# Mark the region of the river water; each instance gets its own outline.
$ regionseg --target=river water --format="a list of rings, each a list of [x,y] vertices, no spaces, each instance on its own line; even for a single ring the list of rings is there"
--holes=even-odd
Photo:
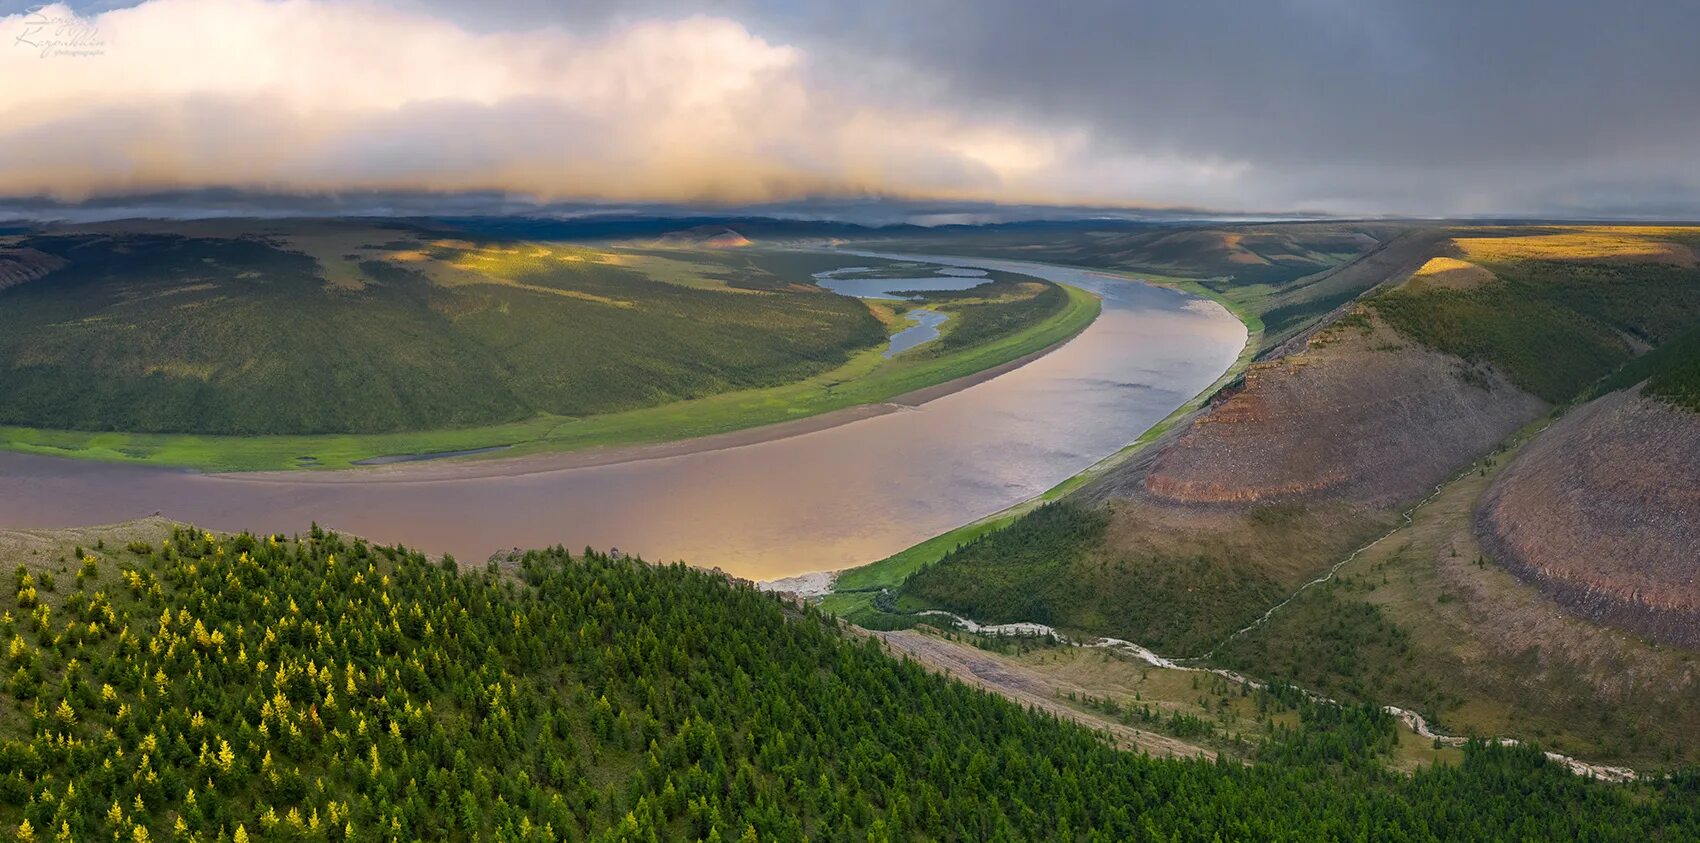
[[[0,526],[44,528],[108,523],[158,513],[211,529],[304,533],[309,523],[472,560],[515,546],[615,547],[654,560],[682,560],[759,580],[864,564],[1033,496],[1121,448],[1214,381],[1233,362],[1247,337],[1242,325],[1218,305],[1186,294],[1077,269],[984,259],[913,257],[933,263],[1019,272],[1093,290],[1105,299],[1101,317],[1068,344],[1014,371],[915,407],[788,438],[711,451],[597,466],[517,474],[397,482],[394,472],[379,482],[266,481],[0,452]]]
[[[903,315],[917,321],[914,325],[905,328],[892,335],[886,349],[881,355],[886,359],[890,359],[905,351],[936,339],[941,335],[940,328],[949,319],[950,315],[925,308],[915,308]]]

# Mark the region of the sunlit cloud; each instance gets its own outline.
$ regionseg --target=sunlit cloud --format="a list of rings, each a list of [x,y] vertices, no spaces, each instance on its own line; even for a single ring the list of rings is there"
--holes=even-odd
[[[100,199],[203,189],[337,198],[362,192],[496,195],[504,202],[750,204],[829,199],[1422,214],[1700,214],[1700,53],[1689,48],[1700,7],[1690,3],[1638,4],[1632,12],[1587,0],[1505,0],[1491,4],[1392,0],[1279,0],[1269,3],[1070,3],[1063,11],[1027,0],[859,0],[854,3],[777,3],[770,0],[481,0],[70,0],[87,14],[79,20],[62,6],[19,12],[30,0],[0,0],[0,198]]]
[[[365,190],[498,191],[545,200],[760,202],[833,195],[1028,201],[1141,202],[1143,187],[1212,179],[1207,162],[1147,159],[1137,165],[1091,158],[1091,137],[1078,125],[1039,129],[997,117],[863,98],[819,72],[803,49],[763,38],[736,21],[711,16],[659,17],[580,33],[559,27],[510,32],[472,31],[427,11],[329,0],[156,0],[78,20],[64,5],[0,19],[0,96],[0,195],[42,195],[71,200],[100,195],[211,187],[308,192]],[[52,55],[52,32],[74,26],[89,55]]]

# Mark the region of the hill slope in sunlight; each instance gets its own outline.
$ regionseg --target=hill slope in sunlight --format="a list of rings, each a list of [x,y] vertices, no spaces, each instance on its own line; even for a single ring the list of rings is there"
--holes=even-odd
[[[227,434],[375,433],[495,424],[547,413],[568,416],[604,413],[795,381],[842,364],[854,353],[882,343],[886,331],[864,305],[810,286],[807,272],[740,267],[692,263],[689,248],[667,260],[594,247],[459,239],[451,233],[375,228],[359,223],[314,222],[289,224],[192,224],[63,231],[11,238],[9,281],[0,299],[0,423],[58,429]]]

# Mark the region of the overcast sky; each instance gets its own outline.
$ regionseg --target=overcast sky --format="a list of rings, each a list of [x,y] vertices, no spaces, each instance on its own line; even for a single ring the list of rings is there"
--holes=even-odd
[[[0,0],[0,196],[46,196],[60,201],[213,187],[272,193],[391,191],[491,192],[547,202],[769,203],[828,197],[1414,215],[1486,214],[1700,216],[1700,1],[1650,0],[1609,4],[1574,0],[1305,0],[1039,3],[1028,0],[875,0],[810,3],[744,0],[705,3],[520,0],[493,3],[218,0],[99,1],[50,7]]]

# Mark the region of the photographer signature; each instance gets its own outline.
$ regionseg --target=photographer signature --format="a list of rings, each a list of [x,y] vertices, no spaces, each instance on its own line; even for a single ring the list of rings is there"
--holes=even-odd
[[[49,7],[39,6],[26,12],[22,21],[22,31],[14,36],[12,44],[37,51],[42,58],[63,56],[72,57],[103,55],[105,45],[96,26],[92,22],[68,13],[60,14],[49,11]]]

